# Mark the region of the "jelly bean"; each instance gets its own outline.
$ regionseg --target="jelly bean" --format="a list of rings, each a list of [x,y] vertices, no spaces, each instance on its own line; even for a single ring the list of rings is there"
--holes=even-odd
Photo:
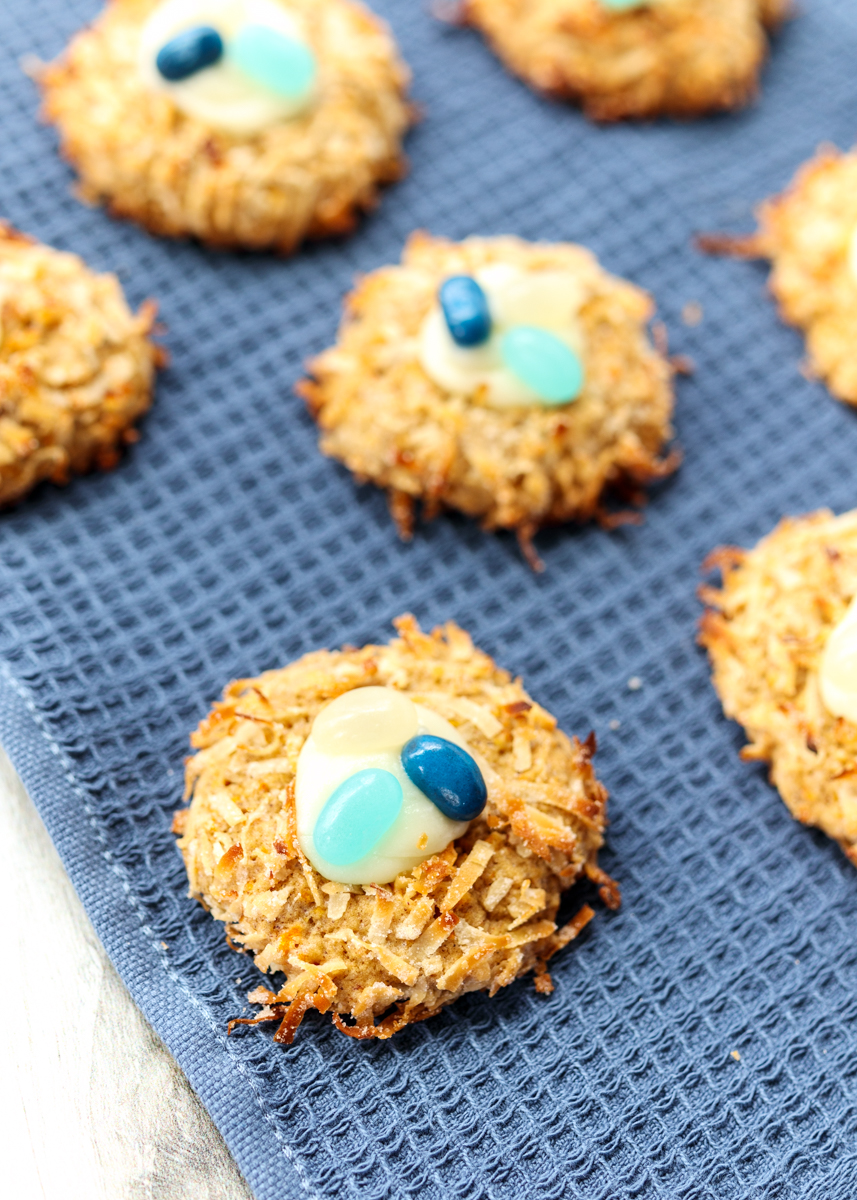
[[[205,68],[216,63],[222,58],[224,51],[223,41],[218,31],[211,27],[202,25],[185,30],[174,37],[161,48],[156,57],[156,67],[162,77],[171,82],[177,82],[185,79]]]
[[[611,11],[620,12],[625,11],[644,6],[648,4],[650,0],[601,0],[601,5]]]
[[[403,747],[401,754],[402,765],[408,777],[444,815],[454,820],[467,821],[474,819],[484,809],[487,799],[487,790],[481,771],[472,756],[462,748],[447,739],[433,735],[417,735]]]
[[[513,327],[505,333],[501,341],[501,356],[506,367],[550,406],[568,403],[576,399],[583,385],[584,374],[580,359],[563,341],[547,330],[531,326],[522,325]]]
[[[445,280],[439,291],[439,300],[449,332],[455,343],[462,347],[474,347],[482,344],[489,338],[491,331],[491,317],[485,293],[477,281],[470,276],[455,276]]]
[[[405,695],[390,688],[374,686],[354,689],[338,697],[321,710],[313,723],[312,736],[319,750],[331,754],[373,753],[400,746],[417,733],[419,722],[415,706]]]
[[[245,24],[231,40],[228,49],[229,59],[246,75],[275,93],[288,99],[299,99],[310,91],[314,84],[317,72],[316,58],[311,49],[303,42],[285,35],[267,26],[258,24]]]
[[[334,866],[346,866],[357,862],[371,852],[389,830],[400,813],[403,803],[403,789],[399,781],[391,772],[378,768],[366,768],[352,775],[336,788],[327,801],[316,823],[313,836],[316,852]]]

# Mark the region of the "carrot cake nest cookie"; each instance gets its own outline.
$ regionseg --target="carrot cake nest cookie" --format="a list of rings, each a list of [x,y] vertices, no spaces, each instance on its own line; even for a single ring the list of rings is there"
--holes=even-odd
[[[374,205],[380,185],[398,179],[405,169],[400,144],[413,115],[405,96],[409,75],[385,26],[354,0],[113,0],[97,20],[74,38],[63,57],[40,72],[46,118],[58,125],[63,153],[78,169],[84,199],[107,202],[116,215],[130,217],[158,235],[192,235],[210,244],[291,251],[305,238],[348,233],[360,213]]]
[[[149,339],[156,307],[149,301],[136,316],[130,312],[115,275],[94,275],[77,256],[41,245],[0,222],[0,506],[18,500],[43,478],[64,484],[72,473],[115,466],[122,444],[137,440],[133,424],[150,406],[155,368],[161,363],[161,352]]]
[[[417,233],[409,240],[401,265],[382,268],[366,276],[348,299],[338,343],[308,365],[312,378],[299,386],[321,429],[321,450],[343,462],[360,481],[369,480],[386,489],[402,537],[412,533],[415,502],[421,500],[429,517],[445,506],[479,518],[486,529],[514,528],[532,560],[530,538],[543,525],[602,516],[606,491],[640,504],[644,485],[675,470],[678,454],[664,455],[673,407],[672,367],[646,336],[654,305],[644,291],[603,271],[589,251],[571,244],[532,244],[510,237],[452,242]]]
[[[823,147],[815,158],[801,168],[791,186],[782,194],[767,201],[758,208],[758,231],[750,236],[705,235],[697,239],[700,247],[708,252],[771,260],[770,286],[784,320],[805,332],[810,373],[822,378],[836,398],[857,406],[857,175],[857,149],[845,154],[832,147]]]
[[[726,714],[742,724],[750,740],[741,757],[770,764],[771,778],[795,818],[817,827],[837,842],[857,866],[857,510],[837,517],[827,510],[783,522],[751,551],[720,549],[708,561],[723,572],[722,589],[704,588],[701,593],[711,607],[703,616],[700,640],[710,654],[715,684]]]
[[[532,970],[538,992],[553,990],[545,962],[577,935],[594,914],[586,904],[560,929],[555,921],[562,892],[584,876],[597,883],[605,904],[619,906],[618,888],[596,864],[604,832],[607,794],[592,772],[593,736],[582,743],[558,731],[556,721],[452,623],[425,635],[410,616],[395,621],[400,636],[387,644],[312,653],[287,667],[233,683],[191,740],[198,753],[187,762],[189,808],[175,815],[192,894],[227,926],[228,937],[253,955],[260,970],[286,974],[283,986],[250,992],[250,1002],[265,1005],[259,1016],[232,1021],[231,1026],[277,1020],[276,1041],[289,1043],[308,1008],[331,1013],[339,1030],[355,1038],[387,1038],[407,1024],[425,1019],[467,992],[487,989],[491,994]]]
[[[757,92],[759,74],[768,50],[767,32],[785,18],[790,0],[464,0],[458,10],[460,20],[481,29],[509,69],[542,92],[579,102],[588,116],[603,121],[661,115],[690,116],[745,105]]]

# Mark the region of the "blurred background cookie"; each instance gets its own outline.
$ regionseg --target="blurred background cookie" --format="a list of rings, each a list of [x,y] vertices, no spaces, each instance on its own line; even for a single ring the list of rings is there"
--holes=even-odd
[[[697,239],[699,247],[710,253],[724,253],[747,258],[763,258],[771,260],[770,287],[784,320],[805,332],[810,371],[823,379],[835,397],[857,406],[857,166],[857,151],[842,153],[834,147],[824,147],[800,169],[788,190],[759,206],[757,232],[749,236],[705,235]]]
[[[413,115],[405,98],[409,75],[384,24],[353,0],[113,0],[93,24],[75,37],[62,57],[40,73],[45,116],[59,127],[62,151],[80,173],[82,195],[90,201],[107,201],[113,214],[131,218],[160,236],[192,235],[212,244],[292,251],[304,238],[347,233],[362,211],[375,204],[380,185],[399,178],[405,166],[400,143]]]
[[[358,1038],[387,1038],[408,1023],[424,1019],[470,990],[496,990],[535,970],[537,991],[553,990],[544,963],[582,930],[594,913],[586,904],[560,929],[556,920],[561,893],[585,875],[599,886],[605,904],[619,906],[618,888],[596,865],[606,820],[607,793],[592,773],[593,736],[582,743],[558,730],[555,720],[451,622],[427,636],[407,615],[395,622],[400,636],[387,644],[313,653],[286,667],[233,683],[191,740],[197,751],[186,767],[190,808],[175,815],[192,894],[226,925],[230,938],[253,954],[260,970],[285,972],[287,982],[277,993],[259,988],[249,998],[266,1006],[258,1017],[232,1024],[278,1020],[277,1040],[289,1043],[308,1008],[331,1012],[340,1030]]]
[[[429,518],[444,505],[478,518],[487,529],[514,528],[531,560],[533,532],[546,524],[604,516],[603,499],[608,488],[640,502],[644,485],[673,471],[679,459],[664,453],[673,407],[672,369],[645,332],[654,306],[644,291],[605,272],[587,250],[570,244],[532,244],[510,237],[452,242],[417,233],[408,241],[401,265],[382,268],[363,278],[348,300],[337,344],[309,364],[311,379],[299,386],[321,428],[321,450],[345,463],[359,480],[370,480],[386,490],[402,537],[411,535],[416,500]]]
[[[857,551],[857,510],[837,517],[825,510],[801,518],[785,519],[751,551],[724,548],[713,553],[707,565],[722,571],[722,588],[704,588],[701,595],[710,606],[702,620],[700,642],[709,650],[715,686],[727,715],[742,724],[750,742],[742,751],[742,759],[769,763],[771,779],[794,816],[836,840],[857,866]]]
[[[0,226],[0,506],[17,500],[44,478],[63,484],[71,473],[116,466],[121,446],[136,439],[134,423],[150,406],[156,365],[160,365],[161,351],[149,340],[156,308],[150,301],[135,315],[129,310],[115,275],[95,275],[77,256],[45,247],[4,224]]]
[[[790,0],[463,0],[459,19],[480,29],[508,68],[540,91],[580,103],[587,115],[601,121],[666,115],[691,117],[710,111],[742,107],[754,97],[768,48],[767,30],[774,28],[787,14]]]

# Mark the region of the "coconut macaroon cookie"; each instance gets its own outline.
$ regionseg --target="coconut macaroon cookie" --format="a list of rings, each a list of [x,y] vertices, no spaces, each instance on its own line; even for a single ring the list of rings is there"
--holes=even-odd
[[[41,71],[45,116],[58,125],[63,153],[78,169],[84,199],[107,202],[114,214],[134,219],[158,235],[192,235],[210,244],[291,251],[305,238],[348,233],[360,213],[375,204],[379,186],[399,178],[405,168],[400,142],[413,116],[405,96],[409,75],[385,26],[355,0],[112,0],[94,23],[76,36],[62,57]]]
[[[76,255],[51,249],[0,223],[0,506],[16,501],[43,479],[66,483],[71,473],[116,466],[121,445],[136,440],[134,422],[150,407],[155,370],[162,353],[149,339],[156,308],[150,301],[135,316],[129,309],[115,275],[95,275]]]
[[[556,721],[452,623],[425,635],[408,615],[395,622],[400,636],[387,644],[313,653],[284,668],[232,684],[191,740],[197,751],[186,766],[190,807],[175,816],[191,890],[264,971],[285,973],[284,985],[251,993],[250,1000],[266,1005],[259,1017],[236,1023],[278,1020],[276,1040],[289,1043],[308,1008],[331,1013],[339,1029],[356,1038],[387,1038],[403,1026],[430,1016],[468,991],[489,989],[490,993],[535,970],[537,991],[552,990],[544,963],[573,938],[594,914],[586,904],[560,929],[556,920],[561,893],[585,875],[597,883],[610,908],[619,904],[618,888],[596,865],[602,843],[607,795],[592,771],[593,737],[582,743],[558,730]]]
[[[767,32],[785,18],[790,0],[463,0],[460,19],[482,30],[507,67],[540,91],[580,103],[588,116],[603,121],[661,115],[688,116],[745,105],[757,92],[759,74],[768,52]]]
[[[857,866],[857,509],[838,517],[825,510],[798,519],[786,519],[752,550],[720,549],[708,562],[722,571],[722,589],[704,588],[701,593],[710,607],[703,617],[700,638],[711,658],[714,682],[726,714],[742,724],[750,741],[741,755],[743,759],[770,763],[771,777],[793,815],[802,822],[816,826],[837,842]]]
[[[699,246],[708,252],[771,260],[770,287],[785,321],[805,331],[810,371],[823,379],[836,397],[857,406],[857,192],[857,149],[845,154],[827,146],[802,167],[788,190],[762,204],[757,212],[759,230],[750,236],[708,235],[698,238]]]
[[[642,486],[673,471],[678,455],[664,455],[673,407],[672,368],[646,335],[654,307],[646,292],[605,272],[590,252],[576,245],[529,243],[510,237],[452,242],[416,233],[408,242],[401,263],[366,275],[348,298],[338,343],[308,365],[312,378],[299,386],[321,428],[321,450],[343,462],[361,480],[370,480],[385,489],[402,537],[411,536],[416,501],[422,500],[427,517],[445,505],[480,519],[486,529],[513,528],[531,557],[530,538],[542,525],[603,515],[604,492],[611,489],[639,502]]]

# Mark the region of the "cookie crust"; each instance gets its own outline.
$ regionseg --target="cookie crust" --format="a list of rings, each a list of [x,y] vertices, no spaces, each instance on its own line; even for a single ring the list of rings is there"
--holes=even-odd
[[[857,592],[857,510],[836,517],[827,509],[799,518],[786,518],[750,551],[722,547],[711,556],[707,565],[722,572],[722,587],[701,589],[708,608],[702,619],[700,640],[710,655],[714,684],[727,715],[742,724],[750,742],[742,751],[743,760],[770,763],[770,777],[792,814],[803,823],[815,826],[838,842],[851,861],[857,866],[857,725],[830,714],[822,703],[817,677],[825,644]]]
[[[620,12],[610,11],[595,0],[464,0],[461,19],[481,30],[505,65],[539,91],[581,104],[587,116],[600,121],[667,115],[690,118],[711,111],[740,108],[754,98],[768,47],[766,32],[780,23],[789,11],[789,0],[662,0],[656,5]]]
[[[0,228],[0,505],[11,505],[43,479],[65,484],[71,474],[116,466],[122,445],[137,439],[133,424],[150,406],[156,365],[161,363],[161,352],[149,339],[156,311],[154,303],[144,304],[136,316],[129,310],[115,275],[95,275],[77,256],[44,246],[4,224]]]
[[[651,345],[645,330],[654,306],[644,291],[605,272],[587,250],[571,244],[532,244],[510,237],[452,242],[417,233],[408,240],[401,265],[384,267],[363,278],[348,299],[337,344],[307,365],[312,377],[298,387],[321,429],[321,451],[343,462],[360,481],[370,480],[386,490],[402,536],[411,536],[415,501],[422,501],[427,518],[445,506],[478,518],[486,529],[516,529],[526,541],[543,525],[575,520],[584,521],[602,513],[604,492],[614,488],[640,503],[643,486],[674,471],[679,457],[664,454],[664,445],[672,435],[672,367]],[[568,269],[583,280],[588,297],[579,316],[588,343],[586,384],[578,400],[561,408],[492,409],[478,398],[450,394],[430,379],[418,361],[417,338],[443,278],[500,262],[528,269]]]
[[[339,1029],[355,1038],[387,1038],[408,1023],[425,1019],[466,992],[487,989],[492,993],[533,969],[538,991],[552,990],[545,961],[576,936],[594,913],[587,905],[561,930],[555,921],[561,893],[584,875],[596,881],[608,906],[619,906],[618,888],[597,866],[597,851],[603,843],[607,794],[592,770],[593,737],[582,743],[558,731],[555,720],[452,623],[425,635],[410,616],[395,621],[400,636],[387,644],[312,653],[284,668],[233,683],[191,739],[197,753],[188,761],[186,777],[190,808],[175,815],[192,894],[227,926],[228,937],[254,955],[260,970],[285,972],[288,981],[278,992],[256,989],[250,1001],[267,1005],[256,1020],[279,1020],[276,1040],[289,1043],[308,1008],[331,1013]],[[315,716],[326,702],[352,688],[378,684],[395,688],[453,722],[479,757],[489,790],[488,806],[463,837],[415,869],[379,886],[351,887],[325,881],[302,855],[295,834],[294,783],[297,759]]]
[[[59,128],[62,152],[80,174],[80,195],[89,202],[106,202],[115,216],[131,218],[159,236],[193,236],[212,245],[292,252],[304,239],[349,233],[362,212],[375,205],[380,186],[400,178],[406,168],[400,142],[413,116],[405,96],[410,77],[385,26],[354,0],[288,0],[288,7],[305,15],[322,68],[324,82],[320,101],[309,112],[248,139],[221,133],[180,112],[169,96],[147,89],[137,68],[139,32],[159,0],[112,0],[96,21],[73,39],[63,56],[40,73],[44,116]]]
[[[757,211],[758,231],[747,237],[708,235],[698,239],[702,249],[712,253],[726,253],[741,257],[770,259],[772,267],[769,283],[783,320],[805,332],[808,355],[807,373],[822,378],[835,397],[857,406],[857,358],[853,352],[857,337],[857,281],[849,265],[849,246],[857,228],[857,149],[845,154],[830,146],[823,146],[812,160],[803,165],[785,192],[764,202]]]

